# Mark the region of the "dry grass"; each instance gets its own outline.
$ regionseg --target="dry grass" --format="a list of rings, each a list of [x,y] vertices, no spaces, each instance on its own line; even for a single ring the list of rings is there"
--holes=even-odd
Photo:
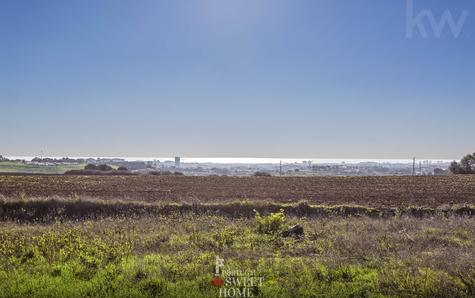
[[[283,209],[288,216],[305,217],[361,217],[382,218],[408,216],[420,218],[438,216],[444,217],[457,216],[465,216],[472,217],[475,213],[475,206],[466,205],[462,206],[442,206],[438,208],[405,207],[397,208],[375,208],[353,205],[339,205],[335,206],[319,205],[312,205],[305,201],[294,203],[277,203],[265,201],[258,202],[254,201],[237,201],[224,203],[169,203],[165,202],[156,204],[149,203],[114,200],[103,200],[91,198],[39,198],[33,199],[20,196],[15,198],[0,198],[0,220],[35,222],[46,222],[69,219],[80,220],[105,218],[110,217],[128,217],[193,214],[198,215],[212,215],[237,218],[241,217],[248,218],[254,217],[256,211],[262,214],[268,214]]]

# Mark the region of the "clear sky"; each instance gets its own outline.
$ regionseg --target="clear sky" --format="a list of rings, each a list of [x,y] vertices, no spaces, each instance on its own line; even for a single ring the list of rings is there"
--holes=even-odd
[[[458,158],[465,153],[475,151],[475,0],[414,0],[413,16],[408,15],[406,0],[267,0],[125,1],[116,0],[53,1],[0,0],[0,154],[66,156],[157,156],[232,157],[333,158]],[[428,15],[416,19],[423,9],[429,9],[437,23],[447,8],[458,21],[465,9],[469,12],[457,38],[447,26],[438,38]],[[420,26],[412,26],[412,38],[408,37],[407,20],[418,22]],[[424,38],[420,31],[422,24],[428,36]]]

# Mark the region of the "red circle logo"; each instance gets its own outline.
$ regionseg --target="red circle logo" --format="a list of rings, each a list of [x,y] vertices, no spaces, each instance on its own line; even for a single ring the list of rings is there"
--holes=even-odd
[[[211,284],[215,287],[220,287],[224,284],[224,280],[221,278],[217,276],[216,276],[211,280]]]

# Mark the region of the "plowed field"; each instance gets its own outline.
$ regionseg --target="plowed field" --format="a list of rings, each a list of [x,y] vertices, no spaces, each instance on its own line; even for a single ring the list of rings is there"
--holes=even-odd
[[[247,199],[252,200],[270,200],[278,202],[293,202],[301,200],[307,200],[312,203],[333,205],[338,204],[354,204],[377,207],[420,206],[435,207],[446,204],[475,204],[475,176],[417,177],[213,177],[139,176],[18,176],[0,175],[0,195],[9,197],[21,194],[36,197],[61,196],[76,196],[96,197],[106,199],[126,199],[149,202],[169,201],[184,202],[205,202]]]

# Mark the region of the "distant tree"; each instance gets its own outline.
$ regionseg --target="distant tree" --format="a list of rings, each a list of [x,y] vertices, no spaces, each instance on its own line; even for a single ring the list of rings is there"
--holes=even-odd
[[[449,167],[449,171],[453,174],[475,174],[475,153],[471,154],[468,154],[461,159],[460,163],[453,161]]]
[[[463,171],[468,174],[475,174],[475,153],[471,154],[469,154],[465,156],[461,159],[460,165]]]
[[[98,170],[98,167],[94,164],[87,164],[84,169],[87,170]]]

